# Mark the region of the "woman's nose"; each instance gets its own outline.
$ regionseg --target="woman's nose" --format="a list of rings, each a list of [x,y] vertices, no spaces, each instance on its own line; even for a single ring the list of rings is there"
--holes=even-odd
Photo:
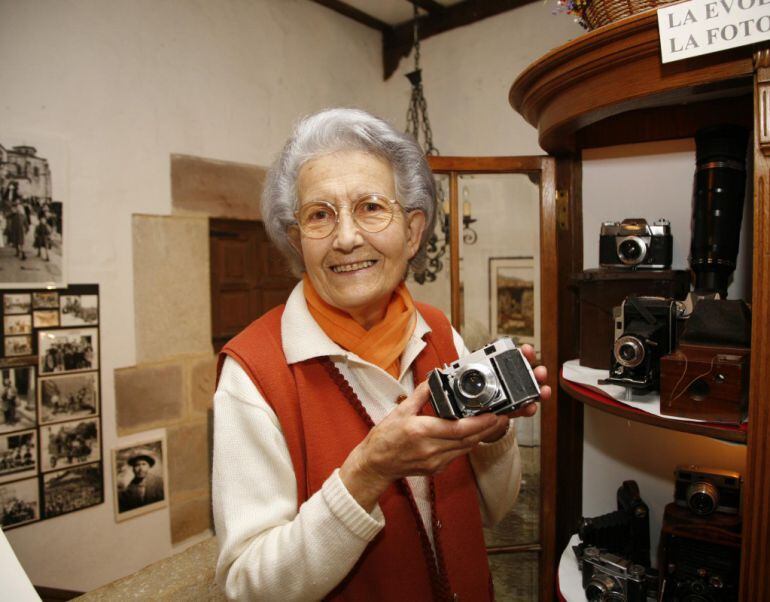
[[[341,210],[339,213],[337,226],[333,234],[333,245],[335,249],[347,252],[363,244],[363,237],[359,228],[352,216],[349,210]]]

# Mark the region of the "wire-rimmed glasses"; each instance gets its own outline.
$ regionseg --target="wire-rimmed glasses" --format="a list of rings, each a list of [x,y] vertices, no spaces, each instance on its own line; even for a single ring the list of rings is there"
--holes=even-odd
[[[349,209],[352,218],[357,226],[366,232],[373,233],[382,231],[392,222],[397,201],[378,194],[367,194],[353,201]],[[339,208],[332,203],[325,201],[315,201],[302,205],[294,215],[302,233],[309,238],[320,239],[327,237],[334,231],[339,221]]]

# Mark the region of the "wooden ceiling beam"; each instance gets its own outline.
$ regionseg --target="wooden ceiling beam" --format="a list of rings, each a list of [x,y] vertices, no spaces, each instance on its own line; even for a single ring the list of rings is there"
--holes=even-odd
[[[326,7],[338,13],[343,15],[371,28],[376,29],[382,32],[392,29],[390,25],[340,0],[312,0],[313,2]]]
[[[405,0],[425,10],[428,14],[419,16],[419,39],[424,40],[435,35],[506,12],[539,0],[465,0],[447,7],[434,0]],[[385,81],[395,72],[401,59],[408,56],[413,46],[413,23],[411,19],[397,25],[392,26],[340,0],[311,0],[314,2],[365,25],[382,32],[383,73]]]
[[[435,35],[491,17],[523,6],[538,0],[465,0],[444,8],[443,12],[432,12],[419,18],[419,35],[421,41]],[[383,31],[383,57],[384,79],[388,79],[396,70],[401,59],[408,56],[413,45],[413,24],[410,20]]]
[[[430,13],[442,13],[447,10],[447,7],[440,3],[436,0],[405,0],[408,2],[421,8]]]

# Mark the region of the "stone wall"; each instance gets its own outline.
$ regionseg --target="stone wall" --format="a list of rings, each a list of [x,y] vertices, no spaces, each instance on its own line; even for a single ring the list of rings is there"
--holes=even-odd
[[[134,215],[132,222],[136,349],[137,365],[115,370],[116,421],[118,436],[124,436],[159,428],[166,428],[169,480],[171,540],[173,545],[211,528],[211,415],[216,365],[211,343],[210,269],[208,217],[259,219],[258,202],[265,171],[256,166],[216,161],[181,155],[171,155],[172,206],[174,214],[170,216]]]

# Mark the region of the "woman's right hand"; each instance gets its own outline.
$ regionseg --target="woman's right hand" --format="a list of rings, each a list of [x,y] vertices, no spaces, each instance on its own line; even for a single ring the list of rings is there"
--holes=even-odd
[[[340,469],[340,477],[350,493],[367,512],[371,512],[380,497],[391,483],[400,478],[408,476],[437,474],[442,471],[452,460],[471,451],[478,443],[497,429],[498,421],[494,414],[484,414],[459,420],[448,420],[431,416],[422,416],[417,414],[429,399],[428,383],[423,382],[375,427],[370,431],[366,437],[349,455]]]

